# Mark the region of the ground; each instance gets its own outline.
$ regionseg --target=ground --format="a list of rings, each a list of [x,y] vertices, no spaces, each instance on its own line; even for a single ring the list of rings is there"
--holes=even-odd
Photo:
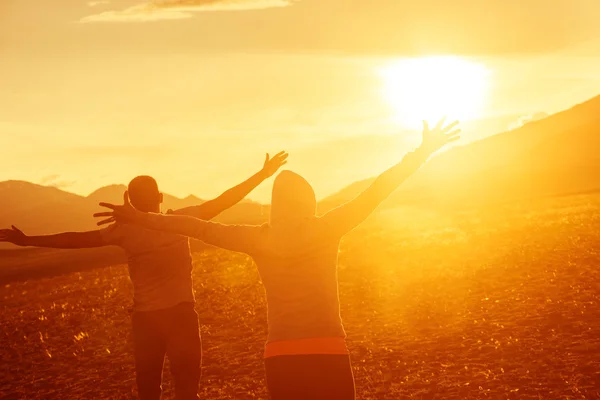
[[[464,210],[446,210],[411,207],[381,212],[345,238],[341,246],[339,271],[341,311],[348,337],[359,399],[600,399],[600,194],[523,201]],[[0,399],[127,399],[136,396],[130,338],[131,287],[124,264],[49,278],[10,283],[0,287],[0,359]],[[247,256],[218,250],[209,250],[195,256],[194,280],[203,338],[204,355],[201,394],[208,399],[267,399],[261,355],[266,335],[266,304],[258,273]],[[164,399],[173,399],[169,370],[165,369]]]

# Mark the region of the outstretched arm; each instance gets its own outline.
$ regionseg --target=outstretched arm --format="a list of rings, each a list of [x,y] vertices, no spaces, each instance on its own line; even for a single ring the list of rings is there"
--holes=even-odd
[[[255,247],[261,227],[257,225],[227,225],[205,221],[194,217],[181,215],[165,215],[154,213],[146,213],[136,210],[130,203],[127,192],[124,192],[124,205],[116,205],[105,203],[100,203],[101,206],[108,208],[113,211],[97,213],[93,217],[104,217],[109,219],[98,223],[99,226],[107,221],[113,221],[140,225],[146,228],[163,231],[199,239],[206,243],[229,250],[246,253],[251,253]]]
[[[107,245],[102,238],[99,230],[83,232],[67,232],[53,235],[33,236],[27,236],[20,230],[13,225],[11,229],[6,229],[0,230],[0,242],[8,242],[20,246],[28,246],[43,247],[65,249],[74,249],[100,247]]]
[[[234,187],[226,191],[216,198],[199,205],[176,210],[170,213],[178,215],[183,215],[192,216],[204,220],[209,220],[215,217],[222,212],[236,204],[243,199],[262,182],[271,176],[282,166],[287,163],[288,154],[283,151],[276,154],[272,159],[267,155],[262,169],[245,181]]]
[[[371,185],[354,199],[330,211],[320,218],[333,233],[341,236],[351,230],[367,218],[381,202],[397,189],[399,185],[409,177],[425,163],[429,156],[449,143],[458,139],[459,129],[454,129],[459,122],[455,122],[443,128],[443,118],[432,131],[424,121],[423,139],[422,145],[415,151],[406,155],[401,162],[392,167],[377,177]]]

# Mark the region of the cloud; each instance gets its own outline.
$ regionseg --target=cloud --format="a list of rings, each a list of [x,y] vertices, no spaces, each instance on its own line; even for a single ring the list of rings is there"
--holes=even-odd
[[[509,125],[509,130],[512,130],[517,129],[523,126],[528,123],[540,120],[545,118],[548,117],[548,114],[544,112],[538,112],[536,113],[520,117],[517,121],[514,122]]]
[[[97,0],[93,1],[89,1],[88,4],[89,7],[94,7],[99,6],[106,5],[110,3],[110,1],[106,0]]]
[[[44,177],[40,179],[39,184],[41,185],[53,187],[61,189],[73,186],[77,181],[67,180],[61,179],[61,175],[55,174],[53,175],[49,175]]]
[[[79,22],[83,23],[98,22],[146,22],[162,20],[184,19],[192,17],[194,12],[219,11],[232,11],[255,10],[271,8],[285,7],[291,5],[295,0],[157,0],[132,6],[122,10],[113,10],[87,16],[82,18]],[[100,1],[95,1],[90,3],[100,3]]]
[[[156,159],[170,156],[172,151],[171,147],[158,145],[126,145],[122,146],[86,146],[72,147],[60,150],[61,153],[72,157],[77,157],[86,158],[91,157],[112,158],[116,157]]]

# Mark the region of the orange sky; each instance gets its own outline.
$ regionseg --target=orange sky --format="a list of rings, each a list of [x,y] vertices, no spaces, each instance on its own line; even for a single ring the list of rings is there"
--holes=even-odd
[[[367,177],[390,165],[419,141],[417,133],[390,121],[392,110],[382,94],[382,81],[376,70],[404,58],[449,53],[485,66],[491,73],[489,92],[477,121],[464,121],[465,142],[503,130],[522,116],[542,111],[552,113],[600,93],[600,24],[600,4],[597,0],[451,1],[409,1],[377,0],[354,2],[335,0],[230,0],[226,1],[188,0],[147,3],[125,1],[3,0],[0,9],[0,179],[20,179],[61,186],[66,190],[86,194],[107,183],[125,183],[138,173],[155,174],[163,190],[181,196],[191,193],[210,198],[259,169],[265,151],[289,150],[291,167],[312,181],[320,198],[353,181]],[[269,184],[250,197],[268,201]]]

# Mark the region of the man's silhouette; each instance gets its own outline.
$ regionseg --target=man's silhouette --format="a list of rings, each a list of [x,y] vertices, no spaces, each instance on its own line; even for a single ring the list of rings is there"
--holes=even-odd
[[[310,399],[315,400],[352,400],[355,396],[353,375],[340,313],[337,274],[337,256],[341,238],[368,217],[378,205],[425,162],[431,154],[458,138],[459,130],[453,130],[457,122],[443,129],[443,120],[432,130],[424,123],[422,145],[375,179],[371,185],[354,199],[321,216],[316,216],[316,202],[314,190],[305,179],[291,171],[283,171],[276,178],[273,186],[270,222],[261,226],[216,224],[184,216],[167,216],[138,212],[130,206],[126,192],[123,206],[100,203],[114,211],[99,213],[95,216],[114,218],[150,228],[197,238],[219,247],[248,254],[254,259],[266,291],[268,310],[268,337],[264,354],[268,389],[272,400]]]
[[[177,400],[198,399],[197,395],[201,369],[201,344],[197,312],[194,308],[195,301],[192,282],[192,262],[188,237],[156,231],[125,223],[117,223],[103,229],[86,232],[71,232],[42,236],[27,236],[15,227],[0,231],[0,242],[9,242],[22,246],[31,246],[72,249],[97,247],[113,245],[123,248],[128,256],[129,273],[134,289],[134,311],[132,315],[136,375],[139,397],[143,400],[156,400],[160,398],[164,356],[169,356]],[[287,153],[281,152],[270,160],[268,153],[262,169],[246,181],[228,190],[216,198],[199,205],[174,211],[175,214],[192,216],[204,220],[209,220],[240,201],[265,179],[273,175],[286,161]],[[155,180],[148,176],[138,176],[129,183],[128,188],[132,205],[142,213],[160,213],[163,197]]]

